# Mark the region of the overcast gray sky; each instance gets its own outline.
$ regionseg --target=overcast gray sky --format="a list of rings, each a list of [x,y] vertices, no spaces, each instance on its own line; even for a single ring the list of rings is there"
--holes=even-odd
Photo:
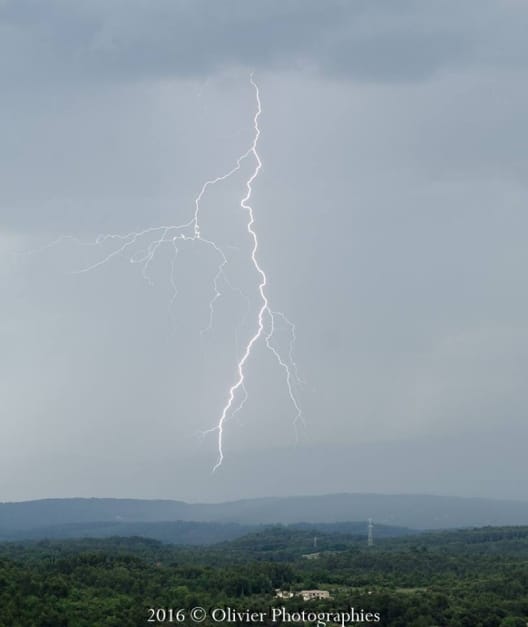
[[[113,1],[0,0],[0,501],[57,496],[167,497],[199,501],[255,496],[350,491],[405,492],[525,498],[522,478],[526,473],[528,331],[527,42],[528,5],[521,0],[374,1],[120,0]],[[229,288],[218,301],[213,330],[202,340],[217,259],[209,249],[183,245],[174,264],[175,300],[171,283],[172,246],[162,246],[151,267],[152,286],[125,254],[88,273],[75,274],[114,250],[112,240],[95,248],[66,239],[49,248],[41,248],[65,234],[90,243],[101,233],[126,233],[160,225],[180,224],[192,217],[194,199],[205,181],[227,172],[251,143],[255,98],[248,77],[253,70],[262,102],[260,152],[263,165],[252,194],[261,263],[268,275],[271,306],[286,313],[297,325],[296,361],[305,385],[296,389],[307,422],[296,440],[283,372],[261,342],[246,365],[248,403],[225,428],[225,464],[213,475],[217,437],[199,433],[215,425],[235,375],[236,358],[250,336],[258,301],[245,216],[238,205],[254,162],[248,159],[237,176],[209,190],[203,201],[202,232],[229,253],[229,280],[245,292],[250,304]],[[287,337],[279,333],[277,341],[287,353]]]

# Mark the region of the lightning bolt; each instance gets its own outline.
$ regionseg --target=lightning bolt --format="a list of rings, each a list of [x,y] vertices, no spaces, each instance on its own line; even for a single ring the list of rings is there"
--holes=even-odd
[[[271,343],[275,328],[275,316],[269,305],[269,301],[266,292],[268,281],[266,274],[259,262],[257,256],[259,245],[258,237],[255,228],[255,220],[253,208],[250,203],[253,191],[253,185],[262,167],[262,163],[257,148],[261,132],[259,122],[262,111],[259,89],[251,74],[250,81],[255,91],[257,107],[253,120],[254,134],[252,145],[244,157],[252,155],[255,161],[255,168],[246,182],[246,193],[240,203],[241,208],[247,212],[248,216],[247,230],[252,242],[251,261],[259,277],[258,290],[261,302],[257,317],[257,327],[254,333],[247,343],[236,369],[236,379],[229,390],[227,401],[222,410],[217,425],[214,429],[218,432],[218,458],[214,467],[213,472],[221,466],[224,458],[223,443],[225,423],[240,390],[245,393],[243,399],[238,407],[233,411],[232,415],[236,414],[243,406],[247,398],[247,394],[245,390],[245,368],[255,345],[265,334],[265,344],[275,357],[280,365],[285,371],[289,396],[296,412],[294,420],[295,426],[302,417],[302,413],[292,388],[292,372],[289,365],[282,358],[280,353],[275,349]],[[265,331],[266,325],[266,318],[269,331]],[[283,313],[279,314],[287,321]]]
[[[252,158],[255,165],[245,184],[245,193],[240,202],[240,207],[247,215],[247,232],[251,243],[250,262],[258,277],[257,291],[259,302],[254,331],[243,347],[235,369],[234,380],[227,393],[226,400],[215,425],[202,434],[217,433],[217,460],[213,468],[213,473],[221,466],[224,459],[224,440],[226,423],[243,409],[248,399],[248,394],[245,386],[247,365],[258,342],[262,340],[284,373],[288,395],[294,410],[293,424],[298,437],[298,425],[304,421],[296,391],[297,385],[303,383],[299,376],[293,354],[296,337],[296,327],[283,313],[272,310],[267,296],[268,278],[258,258],[259,243],[254,212],[251,202],[253,194],[253,185],[261,170],[262,163],[257,149],[261,133],[259,122],[262,112],[259,88],[251,73],[250,82],[255,94],[256,109],[253,119],[253,137],[250,147],[236,159],[235,163],[227,172],[204,183],[195,199],[193,216],[188,222],[178,225],[152,226],[140,231],[121,234],[101,234],[92,242],[83,242],[70,235],[66,235],[34,252],[38,252],[67,240],[71,240],[83,246],[100,246],[114,243],[113,249],[93,263],[75,272],[81,274],[93,271],[126,254],[131,264],[140,264],[143,278],[151,285],[150,266],[162,246],[171,245],[173,249],[170,273],[170,283],[173,290],[171,307],[177,296],[178,292],[175,280],[175,271],[180,245],[188,243],[198,244],[211,248],[220,259],[212,281],[213,295],[209,302],[209,314],[208,323],[200,332],[203,337],[212,329],[216,304],[223,294],[220,287],[221,280],[232,290],[247,298],[239,288],[232,285],[225,273],[230,259],[216,242],[203,236],[200,222],[201,202],[209,189],[229,179],[241,170],[243,162]],[[278,320],[287,328],[290,339],[286,357],[273,341]]]

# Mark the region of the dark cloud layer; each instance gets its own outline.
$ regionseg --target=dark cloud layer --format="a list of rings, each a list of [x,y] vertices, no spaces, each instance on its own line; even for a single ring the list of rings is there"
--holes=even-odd
[[[528,6],[516,2],[479,0],[461,3],[454,0],[439,3],[405,0],[399,2],[362,0],[287,0],[264,2],[241,0],[157,0],[118,0],[114,2],[50,0],[5,0],[0,4],[1,80],[22,81],[77,80],[81,77],[100,79],[119,77],[124,79],[169,76],[205,76],[232,66],[273,69],[312,69],[325,75],[376,81],[422,80],[437,72],[467,64],[526,63],[528,46],[525,42]]]

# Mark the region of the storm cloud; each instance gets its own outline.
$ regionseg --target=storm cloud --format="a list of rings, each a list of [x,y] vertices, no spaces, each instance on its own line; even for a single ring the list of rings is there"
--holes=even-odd
[[[526,37],[527,10],[522,2],[489,0],[465,2],[424,3],[417,0],[404,0],[400,2],[359,0],[332,0],[328,2],[289,0],[282,2],[187,0],[68,2],[64,0],[22,1],[4,0],[0,7],[1,30],[2,76],[13,85],[35,80],[47,84],[54,80],[132,80],[167,77],[207,76],[230,67],[278,70],[297,70],[305,68],[326,76],[383,82],[423,80],[438,72],[456,69],[462,66],[526,65]]]
[[[0,233],[0,500],[48,496],[137,496],[219,500],[247,496],[353,490],[523,497],[518,477],[528,469],[521,443],[527,437],[528,295],[527,89],[526,85],[528,5],[513,0],[465,2],[166,1],[1,1],[0,6]],[[75,274],[112,249],[86,245],[102,233],[126,233],[152,226],[185,222],[203,182],[228,170],[250,144],[255,101],[248,77],[253,70],[262,98],[260,154],[264,165],[253,189],[260,258],[269,276],[269,298],[297,324],[297,364],[307,384],[298,391],[307,421],[297,444],[282,371],[261,346],[248,367],[248,405],[226,428],[226,467],[211,476],[216,453],[214,438],[199,435],[213,425],[225,399],[244,335],[244,301],[228,288],[218,303],[214,330],[204,341],[199,332],[207,322],[214,258],[190,248],[181,251],[176,264],[177,299],[168,278],[172,259],[164,249],[152,267],[152,286],[125,254],[90,273]],[[256,301],[254,278],[247,268],[249,245],[239,204],[249,165],[239,175],[204,198],[204,231],[231,252],[230,280]]]

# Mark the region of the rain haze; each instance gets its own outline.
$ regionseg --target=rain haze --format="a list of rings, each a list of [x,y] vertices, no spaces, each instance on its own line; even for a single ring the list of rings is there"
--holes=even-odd
[[[528,343],[528,145],[527,128],[528,4],[512,0],[454,2],[390,1],[120,1],[0,0],[0,500],[84,496],[163,498],[209,501],[261,496],[345,492],[415,493],[525,498]],[[224,426],[224,463],[213,473],[218,454],[216,433],[202,433],[216,425],[236,375],[236,363],[255,328],[259,297],[245,210],[239,206],[255,163],[250,155],[231,179],[208,188],[202,202],[201,233],[226,250],[229,285],[221,279],[212,327],[205,335],[218,260],[213,250],[186,242],[160,246],[145,278],[140,261],[152,238],[84,273],[118,248],[115,238],[90,247],[101,233],[125,234],[189,221],[202,184],[229,171],[253,142],[256,101],[250,78],[252,71],[262,102],[258,151],[262,164],[251,198],[270,305],[296,323],[295,361],[303,383],[294,387],[305,421],[297,430],[283,370],[261,339],[245,368],[248,401]],[[275,340],[287,354],[288,337],[280,326]]]

